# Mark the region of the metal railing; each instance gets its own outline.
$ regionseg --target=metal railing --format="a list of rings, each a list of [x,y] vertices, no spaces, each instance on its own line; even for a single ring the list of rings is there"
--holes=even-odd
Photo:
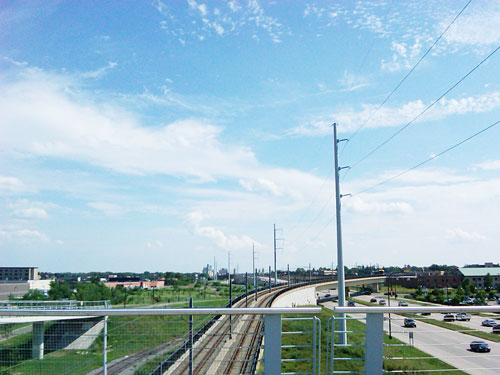
[[[171,364],[157,372],[163,374],[250,374],[257,368],[263,370],[266,375],[275,375],[281,372],[281,343],[282,315],[295,314],[318,314],[321,308],[249,308],[184,308],[120,309],[60,310],[7,309],[1,312],[3,316],[42,317],[61,317],[61,320],[49,322],[38,321],[33,323],[31,331],[12,336],[0,344],[0,374],[69,374],[108,375],[121,373],[126,370],[136,374],[149,374],[183,343],[189,342],[184,352],[173,359]],[[262,335],[264,342],[262,359],[256,364],[252,363],[256,351],[261,351],[257,344]],[[219,317],[208,330],[200,333],[199,329],[215,316]],[[199,331],[199,341],[194,343],[193,337]],[[65,320],[69,316],[82,319]],[[229,325],[229,316],[234,317]],[[263,323],[263,331],[258,327]],[[317,335],[312,341],[317,342]]]
[[[73,300],[59,301],[12,301],[8,301],[0,301],[0,314],[3,315],[1,311],[7,309],[52,310],[64,310],[87,309],[108,309],[112,307],[110,301],[77,301]]]
[[[330,318],[327,325],[326,363],[326,374],[364,374],[369,375],[392,374],[496,374],[500,373],[500,337],[496,332],[500,333],[500,329],[494,329],[483,325],[488,318],[495,324],[500,324],[496,313],[500,313],[500,306],[469,306],[375,307],[361,306],[359,307],[333,307],[334,313],[343,313],[347,322],[346,331],[340,331],[335,327],[340,318],[334,315]],[[342,333],[347,334],[347,344],[340,344],[336,336]]]

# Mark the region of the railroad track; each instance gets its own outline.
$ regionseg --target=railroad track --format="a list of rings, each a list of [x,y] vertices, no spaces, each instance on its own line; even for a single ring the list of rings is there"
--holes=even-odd
[[[204,336],[193,348],[193,374],[210,374],[217,375],[222,374],[226,375],[235,374],[249,374],[252,366],[252,358],[257,356],[257,345],[263,324],[262,318],[256,315],[242,316],[232,316],[232,327],[237,329],[233,334],[233,338],[229,339],[230,334],[229,327],[229,316],[222,316],[217,324],[208,331]],[[172,366],[170,370],[164,373],[170,375],[182,375],[189,374],[189,359],[187,355],[178,361],[181,361],[176,367]],[[257,301],[253,307],[267,307],[275,293],[284,287],[273,288],[270,294],[268,290],[259,292]],[[245,300],[243,299],[234,305],[234,307],[245,307]]]
[[[175,339],[152,348],[145,349],[135,353],[131,354],[113,362],[107,366],[107,375],[120,375],[124,373],[128,373],[133,374],[134,369],[141,364],[158,355],[165,354],[176,348],[184,340],[179,338],[180,339]]]

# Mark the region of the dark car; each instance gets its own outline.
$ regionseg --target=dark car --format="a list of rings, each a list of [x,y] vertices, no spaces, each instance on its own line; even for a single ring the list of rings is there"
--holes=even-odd
[[[496,334],[500,333],[500,324],[497,324],[493,326],[492,329],[492,333],[498,333]]]
[[[348,301],[347,306],[351,307],[355,307],[356,306],[354,301]]]
[[[404,327],[411,328],[416,328],[416,323],[414,319],[409,318],[405,318],[404,321]]]
[[[377,302],[376,298],[371,298],[370,301],[372,303],[376,303]]]
[[[470,344],[470,350],[476,352],[490,352],[491,350],[491,349],[487,343],[483,341],[472,341]]]

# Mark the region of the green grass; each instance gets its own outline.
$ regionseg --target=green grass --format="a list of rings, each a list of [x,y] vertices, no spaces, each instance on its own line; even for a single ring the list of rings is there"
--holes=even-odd
[[[384,335],[384,344],[397,346],[385,346],[383,352],[385,358],[405,358],[403,359],[384,359],[384,370],[389,371],[401,371],[434,370],[448,370],[443,372],[437,371],[432,374],[439,374],[466,375],[460,370],[452,371],[453,367],[415,348],[403,345],[401,341]],[[325,369],[325,354],[327,335],[327,323],[332,314],[331,310],[324,308],[318,317],[322,323],[322,358],[321,369]],[[344,358],[364,358],[364,346],[358,347],[335,347],[335,357]],[[347,361],[335,361],[335,371],[364,371],[364,361]],[[282,358],[312,358],[312,348],[294,348],[292,349],[283,349]],[[311,371],[311,362],[283,362],[282,367],[282,372],[304,372]],[[312,334],[302,335],[283,335],[283,345],[291,344],[300,345],[306,345],[311,343]],[[310,330],[311,322],[307,321],[283,321],[283,331],[291,331]],[[366,325],[356,320],[347,320],[347,329],[354,331],[364,331]],[[350,344],[362,345],[364,341],[364,333],[350,333],[348,339]],[[411,357],[418,357],[420,360],[412,360]]]

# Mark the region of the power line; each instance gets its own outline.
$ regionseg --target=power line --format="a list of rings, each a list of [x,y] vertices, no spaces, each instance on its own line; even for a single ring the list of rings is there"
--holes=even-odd
[[[400,128],[393,134],[355,163],[351,167],[353,168],[358,165],[372,155],[390,141],[412,124],[449,93],[462,82],[466,79],[485,62],[499,50],[500,46],[496,48],[464,76],[454,84],[435,100],[410,121]]]
[[[442,38],[444,35],[466,9],[473,0],[469,0],[461,10],[433,43],[420,58],[416,63],[407,73],[395,87],[386,97],[379,105],[354,133],[351,135],[350,140],[352,140],[359,132],[374,116],[385,104],[399,88],[413,72],[418,66],[421,62],[430,52],[434,47]],[[347,143],[342,150],[341,155],[347,146]]]
[[[358,195],[362,193],[366,192],[393,180],[409,172],[414,170],[448,152],[456,148],[479,135],[494,127],[500,123],[500,119],[492,124],[459,142],[435,155],[434,155],[414,166],[400,173],[380,182],[369,187],[356,193],[355,195]]]

